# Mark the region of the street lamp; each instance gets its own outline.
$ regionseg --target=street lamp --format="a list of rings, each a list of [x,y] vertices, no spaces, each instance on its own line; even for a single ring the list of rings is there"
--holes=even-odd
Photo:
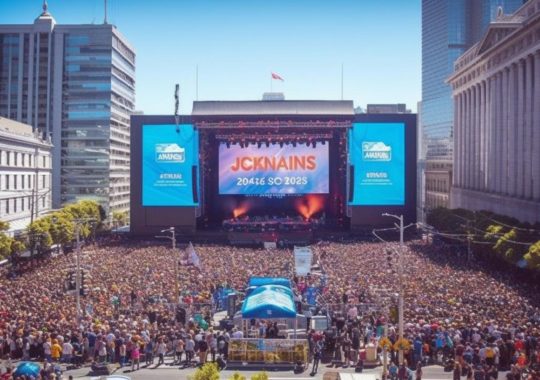
[[[161,238],[170,239],[172,243],[172,247],[174,260],[175,266],[174,264],[175,276],[175,303],[176,305],[179,301],[179,288],[178,279],[179,275],[178,270],[178,259],[176,256],[176,238],[175,227],[170,226],[170,228],[159,231],[162,233],[169,233],[172,235],[168,236],[167,235],[163,236],[156,236],[156,238]]]
[[[382,216],[392,217],[399,220],[399,225],[395,224],[400,231],[400,243],[398,255],[398,274],[399,280],[398,313],[398,319],[399,341],[402,342],[403,340],[404,326],[404,309],[403,268],[403,264],[402,260],[404,241],[404,232],[403,215],[400,216],[387,213],[383,213]],[[399,363],[402,364],[403,362],[403,350],[400,344],[399,353]]]
[[[83,223],[88,222],[95,222],[95,219],[91,218],[82,218],[78,219],[74,219],[73,221],[75,229],[76,239],[76,294],[77,322],[80,322],[81,317],[80,296],[81,281],[80,264],[80,228]]]

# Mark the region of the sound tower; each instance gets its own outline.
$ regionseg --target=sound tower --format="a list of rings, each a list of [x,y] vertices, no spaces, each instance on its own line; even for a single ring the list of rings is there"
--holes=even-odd
[[[354,195],[354,166],[351,165],[349,168],[349,194],[348,201],[351,202],[353,201]]]
[[[198,203],[198,195],[197,186],[198,182],[197,173],[197,166],[193,165],[192,168],[192,187],[193,201],[194,203]]]

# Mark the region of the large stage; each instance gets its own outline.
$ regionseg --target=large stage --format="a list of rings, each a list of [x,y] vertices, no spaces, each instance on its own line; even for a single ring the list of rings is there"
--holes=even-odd
[[[136,235],[152,235],[169,226],[175,226],[184,237],[208,236],[214,231],[225,234],[230,242],[237,244],[255,244],[265,242],[280,244],[306,244],[326,231],[353,232],[391,223],[380,216],[384,212],[403,214],[408,222],[415,221],[416,197],[416,116],[412,114],[380,115],[354,114],[352,101],[240,101],[236,102],[194,102],[192,114],[176,119],[172,116],[131,116],[131,232]]]

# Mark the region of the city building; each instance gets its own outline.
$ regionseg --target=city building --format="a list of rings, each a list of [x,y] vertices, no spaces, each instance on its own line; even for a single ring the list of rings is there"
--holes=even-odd
[[[453,73],[448,80],[453,92],[455,123],[454,150],[454,172],[451,199],[452,207],[461,207],[473,210],[486,210],[514,217],[524,222],[540,222],[540,0],[531,0],[512,14],[506,15],[501,11],[480,41],[473,46],[456,61]]]
[[[407,109],[405,104],[368,104],[366,113],[371,114],[385,114],[406,113],[411,113],[411,110]]]
[[[40,133],[52,136],[53,145],[53,204],[55,208],[80,199],[95,199],[107,210],[129,210],[129,117],[134,109],[135,97],[135,53],[132,47],[114,25],[105,23],[100,25],[61,25],[56,23],[44,2],[42,14],[31,25],[0,25],[0,115],[31,125]]]
[[[437,178],[428,179],[430,173],[418,174],[426,177],[424,183],[435,183],[439,180],[441,165],[449,172],[444,177],[448,179],[452,177],[453,136],[454,114],[451,88],[445,81],[452,73],[454,61],[482,37],[489,24],[496,16],[499,7],[503,8],[506,13],[511,13],[520,7],[526,0],[477,0],[473,1],[459,0],[422,0],[422,112],[420,116],[422,123],[419,133],[423,135],[423,146],[420,150],[420,158],[426,162],[433,160],[434,164],[429,167],[437,167]],[[439,191],[432,193],[425,187],[418,191],[426,193],[424,199],[426,203],[420,206],[424,212],[434,207],[440,206],[449,207],[449,191],[445,194]],[[429,200],[437,200],[433,205]],[[443,166],[442,161],[448,162]]]
[[[9,231],[12,234],[25,229],[28,224],[38,216],[51,210],[51,163],[52,145],[49,139],[45,139],[30,126],[16,121],[0,117],[0,220],[11,223]]]

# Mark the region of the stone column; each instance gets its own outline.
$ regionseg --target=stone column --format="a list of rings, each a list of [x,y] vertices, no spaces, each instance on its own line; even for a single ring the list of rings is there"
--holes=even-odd
[[[460,113],[459,134],[459,138],[458,143],[460,146],[460,151],[458,159],[459,171],[459,187],[463,189],[464,183],[464,169],[463,171],[464,163],[464,139],[465,125],[466,103],[466,91],[462,91],[460,95],[460,107],[461,111]]]
[[[507,171],[507,184],[506,193],[511,196],[515,196],[516,180],[516,154],[515,150],[516,146],[516,96],[517,98],[516,89],[516,73],[517,69],[515,64],[510,65],[508,80],[508,97],[507,95],[508,103],[507,125],[508,137],[507,160],[508,164]]]
[[[470,166],[471,156],[471,137],[473,108],[473,104],[472,100],[473,96],[473,89],[471,86],[467,91],[467,114],[466,119],[465,140],[465,160],[464,164],[465,178],[465,188],[470,190],[471,186],[471,170]]]
[[[481,115],[482,109],[482,87],[481,82],[475,86],[476,93],[475,100],[475,125],[473,139],[473,146],[474,152],[473,163],[473,167],[474,189],[477,190],[479,189],[480,181],[480,164],[481,150],[480,133],[482,126],[482,119]]]
[[[477,146],[479,147],[478,175],[478,190],[485,190],[485,151],[487,142],[486,129],[486,112],[487,106],[486,85],[486,81],[480,81],[480,121]]]
[[[504,68],[502,73],[501,92],[501,106],[502,114],[500,126],[501,128],[501,158],[500,163],[501,185],[501,194],[507,194],[508,174],[508,158],[507,160],[508,152],[508,110],[509,102],[508,98],[509,90],[508,86],[509,68]]]
[[[540,202],[540,123],[540,51],[537,51],[534,56],[534,88],[533,103],[534,107],[533,112],[533,134],[532,141],[533,139],[532,166],[533,190],[533,199]]]
[[[453,134],[453,182],[453,186],[459,187],[459,167],[460,147],[459,143],[460,125],[460,118],[461,106],[460,102],[461,98],[461,93],[456,93],[453,98],[454,102],[454,111]]]
[[[517,84],[516,88],[517,92],[516,101],[517,112],[516,113],[516,121],[514,137],[515,137],[515,166],[516,172],[514,176],[516,182],[515,187],[515,195],[518,197],[524,197],[524,125],[525,103],[524,84],[525,64],[524,60],[520,60],[517,64]]]
[[[531,200],[533,191],[532,180],[532,160],[533,138],[533,126],[532,122],[533,112],[533,90],[532,86],[533,80],[533,56],[528,56],[526,59],[525,74],[524,80],[525,88],[524,101],[525,99],[524,118],[524,135],[523,140],[524,146],[523,150],[524,164],[523,169],[524,167],[523,197]]]

